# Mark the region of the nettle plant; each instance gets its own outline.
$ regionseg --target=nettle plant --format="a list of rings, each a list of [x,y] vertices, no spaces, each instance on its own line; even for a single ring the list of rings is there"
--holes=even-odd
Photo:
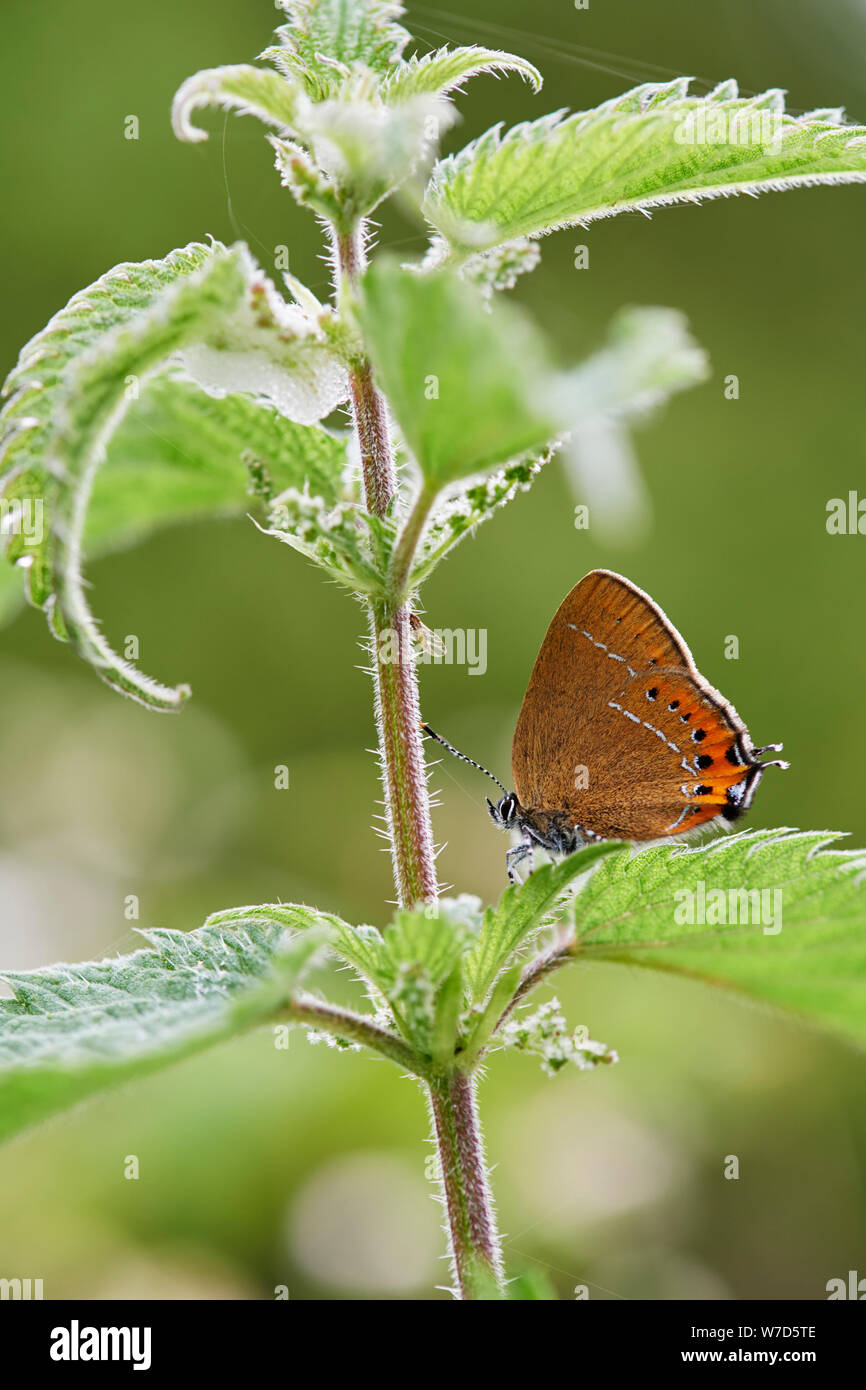
[[[190,691],[151,678],[114,650],[90,610],[81,562],[127,544],[166,522],[256,509],[263,534],[300,552],[358,599],[366,614],[381,768],[398,909],[387,929],[352,925],[317,907],[279,903],[217,911],[196,931],[144,930],[147,947],[120,958],[4,975],[15,997],[0,1001],[0,1132],[10,1134],[86,1096],[259,1025],[300,1026],[340,1048],[372,1049],[419,1082],[429,1100],[455,1297],[545,1296],[505,1277],[476,1108],[476,1081],[491,1052],[509,1045],[539,1055],[548,1072],[615,1061],[615,1052],[566,1024],[555,999],[527,1013],[528,995],[562,966],[596,959],[677,971],[794,1011],[862,1042],[866,1036],[866,941],[861,854],[827,848],[832,832],[748,831],[699,848],[596,843],[507,887],[497,905],[439,896],[418,703],[419,589],[455,546],[519,493],[560,448],[573,448],[592,472],[592,441],[706,375],[705,361],[676,312],[652,307],[620,313],[600,350],[576,366],[556,366],[538,327],[502,295],[538,264],[540,236],[621,212],[736,193],[866,179],[866,128],[847,125],[837,109],[786,115],[781,91],[741,99],[733,81],[697,96],[686,79],[640,86],[587,112],[550,114],[504,132],[498,125],[455,154],[437,159],[438,141],[456,119],[451,98],[473,74],[514,72],[539,89],[541,76],[523,57],[479,47],[445,48],[408,58],[400,5],[373,0],[280,0],[286,19],[258,66],[228,66],[198,73],[177,92],[172,120],[181,140],[205,140],[193,117],[208,105],[255,117],[266,126],[279,176],[296,203],[316,216],[331,253],[333,296],[324,304],[287,272],[278,286],[241,245],[191,244],[159,260],[118,266],[80,293],[26,346],[8,380],[1,427],[6,610],[22,591],[109,686],[154,711],[177,711]],[[413,265],[370,253],[370,217],[394,195],[430,227],[429,250]],[[708,886],[724,895],[782,890],[784,930],[679,909]],[[368,1002],[355,1011],[328,1002],[310,976],[330,956],[356,971]],[[352,428],[344,433],[321,424],[348,401]]]

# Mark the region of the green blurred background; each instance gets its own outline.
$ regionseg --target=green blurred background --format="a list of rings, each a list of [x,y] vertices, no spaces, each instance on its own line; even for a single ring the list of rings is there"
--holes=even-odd
[[[841,186],[624,216],[545,241],[542,267],[519,292],[570,361],[590,352],[619,305],[654,303],[682,308],[712,359],[713,377],[640,430],[636,444],[655,509],[651,532],[629,550],[572,526],[573,497],[560,465],[453,557],[425,591],[429,625],[488,630],[487,676],[448,666],[423,670],[424,715],[502,776],[523,687],[548,620],[567,589],[593,565],[618,568],[651,592],[687,636],[702,670],[740,707],[757,741],[784,739],[792,772],[766,780],[749,823],[844,828],[863,844],[864,537],[826,535],[826,501],[865,484],[861,395],[863,188]],[[124,900],[137,894],[141,926],[194,927],[215,907],[282,897],[382,924],[392,892],[388,861],[371,827],[378,795],[368,679],[360,672],[362,613],[293,554],[241,522],[177,529],[90,569],[94,604],[111,636],[139,635],[143,667],[166,681],[189,680],[196,697],[180,717],[156,717],[113,696],[27,611],[0,637],[0,963],[19,969],[135,947]],[[562,1298],[585,1282],[594,1298],[821,1298],[828,1279],[865,1266],[863,1056],[764,1012],[657,975],[598,967],[556,981],[570,1018],[620,1050],[619,1067],[547,1081],[528,1059],[495,1057],[481,1092],[510,1269],[546,1268]],[[0,1275],[44,1278],[46,1297],[270,1297],[283,1284],[294,1298],[427,1298],[447,1277],[426,1163],[426,1119],[420,1093],[386,1064],[309,1047],[299,1033],[282,1053],[265,1031],[67,1114],[0,1151]],[[292,270],[323,293],[328,282],[316,229],[278,185],[259,126],[248,120],[205,118],[214,138],[195,148],[173,141],[167,111],[179,81],[199,67],[253,59],[278,19],[264,0],[152,0],[145,6],[4,2],[0,43],[4,283],[0,372],[65,299],[117,261],[157,256],[196,237],[245,238],[268,269],[277,244],[290,245]],[[503,117],[510,123],[562,106],[588,107],[639,82],[689,72],[709,83],[735,75],[745,93],[781,85],[795,110],[844,103],[853,119],[866,119],[863,0],[593,1],[586,12],[563,0],[474,0],[459,13],[412,4],[408,20],[423,47],[476,40],[525,52],[546,74],[541,98],[515,80],[473,82],[451,148]],[[502,890],[505,842],[488,824],[478,775],[442,766],[436,826],[445,881],[490,900]],[[388,210],[381,239],[412,254],[424,244],[420,229]],[[590,270],[572,269],[575,244],[590,246]],[[289,765],[291,790],[274,790],[273,768]],[[723,378],[739,375],[740,400],[724,400]],[[128,114],[140,117],[140,140],[122,138]],[[139,1157],[140,1180],[124,1180],[124,1158]],[[729,1154],[740,1157],[739,1181],[722,1177]],[[723,657],[728,634],[740,637],[740,660]]]

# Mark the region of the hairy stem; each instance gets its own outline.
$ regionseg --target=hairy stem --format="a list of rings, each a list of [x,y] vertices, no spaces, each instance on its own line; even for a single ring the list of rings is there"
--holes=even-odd
[[[557,943],[529,963],[524,970],[514,994],[497,1020],[493,1032],[494,1036],[525,997],[551,973],[574,960],[575,956],[575,941],[567,941]]]
[[[438,894],[427,783],[420,731],[420,710],[408,605],[393,609],[373,603],[370,610],[370,639],[375,690],[375,701],[388,830],[399,904],[404,907],[435,902]]]
[[[454,1070],[429,1082],[429,1093],[435,1140],[437,1144],[456,1296],[463,1300],[494,1299],[503,1297],[504,1274],[501,1250],[487,1175],[482,1139],[476,1111],[474,1078],[461,1071]]]
[[[424,484],[417,496],[399,537],[393,553],[390,578],[392,591],[398,599],[402,597],[409,579],[415,554],[426,522],[436,495],[436,488],[429,484]]]
[[[406,603],[381,601],[369,604],[371,654],[388,834],[391,847],[398,902],[404,907],[437,900],[438,893],[428,792],[421,735],[418,689],[410,627],[410,609]],[[368,512],[384,517],[397,491],[386,404],[373,379],[370,363],[364,362],[351,371],[350,384],[353,418],[360,449],[365,500]],[[343,276],[352,284],[364,267],[364,234],[362,228],[350,235],[334,234],[335,272],[339,284]]]
[[[419,1060],[415,1050],[395,1034],[381,1027],[353,1011],[331,1005],[311,996],[300,994],[292,998],[286,1010],[286,1017],[292,1021],[318,1029],[340,1039],[370,1047],[415,1075],[419,1075]]]
[[[430,812],[421,734],[418,688],[410,626],[411,607],[403,598],[415,553],[434,495],[423,488],[404,526],[393,555],[389,598],[370,601],[369,614],[376,715],[388,827],[398,899],[403,907],[436,900],[438,894]],[[464,1071],[451,1070],[427,1079],[435,1142],[438,1149],[456,1293],[462,1299],[499,1298],[503,1292],[503,1266],[476,1110],[473,1078]],[[367,510],[381,517],[387,513],[397,490],[386,405],[374,381],[368,361],[354,367],[350,383],[353,417],[360,450],[365,499]],[[351,235],[334,234],[334,261],[337,295],[346,280],[351,286],[364,267],[364,228]],[[402,1063],[421,1075],[417,1060]]]

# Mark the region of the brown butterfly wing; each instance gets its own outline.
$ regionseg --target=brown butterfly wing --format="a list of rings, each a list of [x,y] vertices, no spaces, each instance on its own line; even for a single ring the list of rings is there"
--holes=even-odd
[[[523,808],[566,815],[570,822],[599,837],[643,840],[684,833],[723,816],[733,820],[748,803],[760,775],[747,732],[735,711],[698,673],[685,641],[651,599],[628,581],[608,571],[592,571],[570,592],[553,618],[534,667],[518,721],[511,757],[515,788]]]

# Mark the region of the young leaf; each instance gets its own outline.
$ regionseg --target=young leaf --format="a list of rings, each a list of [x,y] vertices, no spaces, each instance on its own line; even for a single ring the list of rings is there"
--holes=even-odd
[[[807,184],[852,182],[866,180],[866,127],[845,125],[840,111],[819,110],[796,116],[785,113],[783,94],[775,89],[753,98],[739,98],[735,81],[723,82],[705,97],[690,95],[688,77],[661,84],[644,84],[592,110],[568,115],[560,111],[502,133],[498,126],[435,167],[423,206],[430,223],[453,245],[457,259],[516,237],[533,236],[623,212],[731,194],[778,190]]]
[[[200,143],[208,138],[204,130],[192,124],[191,117],[196,109],[211,106],[251,115],[282,132],[293,131],[298,113],[298,92],[288,77],[279,73],[246,65],[234,65],[201,71],[186,80],[175,95],[172,110],[172,125],[177,139]]]
[[[398,911],[393,922],[383,932],[385,948],[384,966],[390,977],[396,978],[402,966],[420,964],[435,987],[440,985],[452,972],[474,935],[471,924],[462,919],[461,915],[453,916],[447,911],[447,899],[439,912],[429,913],[422,908],[411,911]]]
[[[479,923],[478,901],[464,896],[455,900],[441,899],[435,912],[428,910],[398,911],[393,922],[385,929],[377,984],[389,1002],[400,1030],[423,1055],[432,1057],[435,1065],[442,1065],[454,1055],[460,1015],[467,1002],[464,997],[462,960],[476,939]]]
[[[440,137],[455,118],[446,93],[477,70],[514,67],[535,79],[538,73],[521,59],[489,50],[442,51],[429,59],[403,63],[399,58],[410,35],[393,20],[403,12],[401,5],[374,0],[278,0],[291,22],[275,31],[279,42],[260,55],[276,67],[276,72],[241,64],[202,71],[186,81],[177,92],[172,110],[176,136],[193,142],[208,138],[190,119],[197,108],[211,105],[255,116],[278,132],[272,137],[281,179],[298,200],[348,233],[389,194],[411,177],[419,185],[426,179]]]
[[[508,53],[480,48],[446,49],[404,62],[399,57],[410,35],[395,22],[403,6],[374,0],[280,0],[291,22],[277,29],[278,43],[260,55],[276,67],[277,72],[241,64],[205,70],[188,79],[177,92],[171,115],[176,136],[194,143],[208,138],[205,131],[191,123],[195,111],[208,105],[253,115],[278,132],[272,139],[282,180],[300,202],[347,231],[408,179],[424,184],[438,141],[455,117],[447,95],[476,72],[518,70],[538,88],[541,78],[531,63]]]
[[[375,565],[365,526],[367,515],[358,505],[350,502],[340,502],[335,506],[310,493],[308,488],[291,487],[273,499],[269,513],[269,525],[263,532],[287,544],[323,569],[329,577],[357,594],[378,595],[384,590],[386,565]]]
[[[544,443],[556,433],[555,417],[545,406],[550,369],[545,342],[530,320],[512,304],[494,303],[488,307],[478,292],[447,271],[423,275],[400,269],[395,262],[381,259],[365,274],[359,315],[376,373],[405,439],[426,480],[439,487],[469,473],[484,471]]]
[[[569,914],[574,923],[576,959],[601,959],[665,970],[736,990],[866,1044],[866,852],[826,848],[837,836],[834,832],[748,831],[699,848],[651,847],[633,856],[622,854],[603,863],[575,899]]]
[[[277,7],[286,13],[289,22],[275,30],[280,47],[268,49],[264,55],[288,74],[302,78],[308,95],[316,102],[337,94],[350,69],[366,68],[380,77],[388,74],[398,62],[411,34],[397,22],[405,8],[394,0],[276,0]]]
[[[246,917],[235,920],[230,928],[209,926],[187,933],[165,930],[142,931],[149,946],[130,955],[78,965],[63,964],[29,972],[3,974],[16,998],[0,1000],[0,1139],[111,1085],[145,1074],[238,1033],[278,1013],[327,939],[327,930],[313,910],[307,910],[306,930],[293,936],[281,925],[256,916],[251,908]]]
[[[521,57],[504,51],[487,49],[475,45],[453,49],[447,46],[420,56],[414,55],[396,67],[383,83],[381,90],[384,99],[391,104],[397,104],[417,95],[426,94],[444,96],[461,88],[469,78],[485,71],[497,73],[518,72],[529,82],[535,92],[541,91],[542,77],[534,65]]]
[[[454,121],[456,113],[447,101],[436,95],[416,95],[390,107],[377,92],[368,92],[363,78],[347,83],[342,95],[311,106],[304,128],[304,139],[316,158],[312,168],[306,168],[306,198],[314,207],[319,199],[333,199],[338,223],[350,229],[360,218],[368,216],[386,196],[410,179],[423,184],[435,155],[439,139]],[[274,138],[282,180],[290,186],[300,202],[304,202],[304,182],[298,187],[297,151]]]

